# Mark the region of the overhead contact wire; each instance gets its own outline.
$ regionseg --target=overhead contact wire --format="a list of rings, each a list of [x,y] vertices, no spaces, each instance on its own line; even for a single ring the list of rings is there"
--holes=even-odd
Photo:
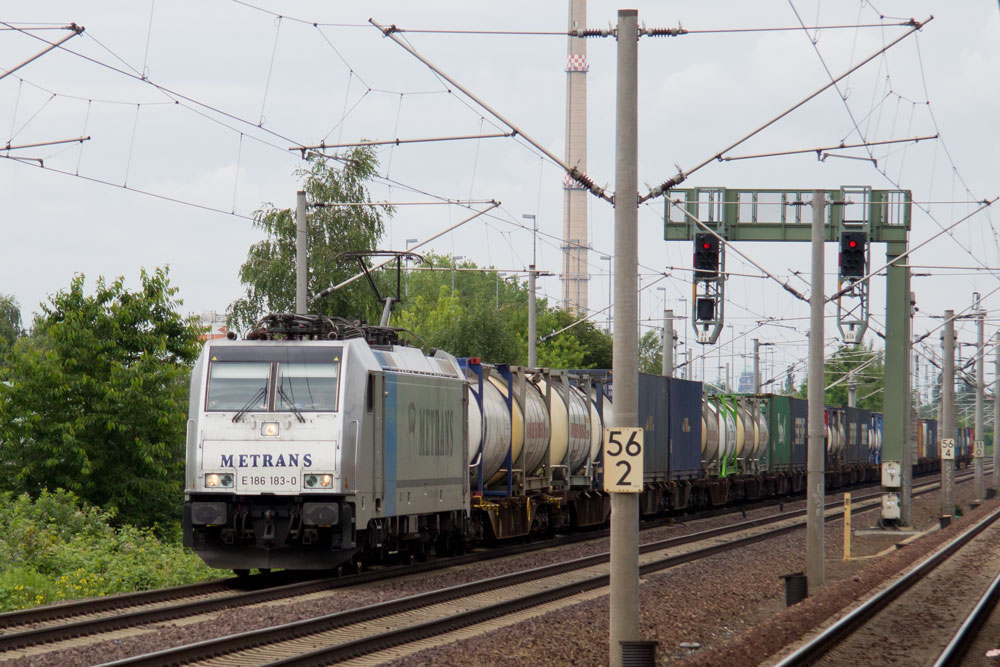
[[[437,75],[445,80],[475,102],[539,151],[564,170],[575,180],[586,186],[588,190],[597,196],[612,203],[612,198],[600,187],[595,184],[587,175],[580,172],[578,168],[569,166],[539,143],[523,132],[515,125],[433,64],[395,34],[396,26],[384,27],[369,18],[370,23],[377,28],[387,37],[420,61]]]
[[[833,86],[839,81],[878,57],[897,44],[916,32],[933,19],[932,15],[922,23],[914,20],[910,23],[910,30],[880,49],[817,90],[757,128],[750,133],[686,171],[682,170],[674,176],[648,192],[639,199],[640,203],[662,195],[668,190],[687,180],[691,175],[712,162],[721,159],[724,154],[755,136],[778,121],[785,117]]]
[[[269,90],[270,83],[273,70],[282,22],[282,17],[278,16],[275,21],[276,25],[275,34],[269,66],[265,84],[265,88],[261,105],[260,118],[257,124],[258,127],[262,127],[265,121],[264,113]]]

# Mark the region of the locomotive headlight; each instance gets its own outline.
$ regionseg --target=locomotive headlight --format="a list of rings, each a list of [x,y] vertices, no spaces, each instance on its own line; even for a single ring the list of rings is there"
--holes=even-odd
[[[277,437],[279,434],[279,422],[263,422],[261,425],[261,435],[265,437]]]
[[[224,473],[208,473],[205,477],[205,488],[229,488],[233,486],[234,479],[232,474]]]
[[[331,488],[333,483],[333,475],[326,473],[317,473],[315,474],[309,474],[304,477],[304,483],[307,488]]]

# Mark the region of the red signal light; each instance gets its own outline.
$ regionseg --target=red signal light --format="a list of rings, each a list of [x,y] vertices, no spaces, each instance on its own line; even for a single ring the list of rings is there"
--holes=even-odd
[[[718,239],[709,234],[698,232],[695,236],[694,253],[695,279],[708,279],[718,276],[720,263],[720,244]]]
[[[866,253],[867,235],[864,231],[845,231],[841,233],[839,263],[840,267],[839,276],[849,278],[859,278],[864,276],[867,263]]]

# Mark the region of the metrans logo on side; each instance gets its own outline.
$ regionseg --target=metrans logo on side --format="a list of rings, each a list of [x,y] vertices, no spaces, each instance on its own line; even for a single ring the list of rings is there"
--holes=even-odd
[[[269,454],[220,454],[220,468],[263,468],[286,467],[299,467],[301,458],[301,466],[308,469],[312,464],[311,454],[307,453],[303,455],[295,453],[273,455]]]

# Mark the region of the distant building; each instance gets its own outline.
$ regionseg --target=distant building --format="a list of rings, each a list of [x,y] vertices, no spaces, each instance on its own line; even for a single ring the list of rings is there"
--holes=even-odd
[[[199,337],[202,341],[225,338],[229,331],[225,314],[220,314],[215,311],[207,311],[198,315],[198,321],[201,326],[208,328],[209,331]]]
[[[754,379],[753,372],[745,370],[740,376],[738,382],[738,393],[750,393],[754,392]]]

